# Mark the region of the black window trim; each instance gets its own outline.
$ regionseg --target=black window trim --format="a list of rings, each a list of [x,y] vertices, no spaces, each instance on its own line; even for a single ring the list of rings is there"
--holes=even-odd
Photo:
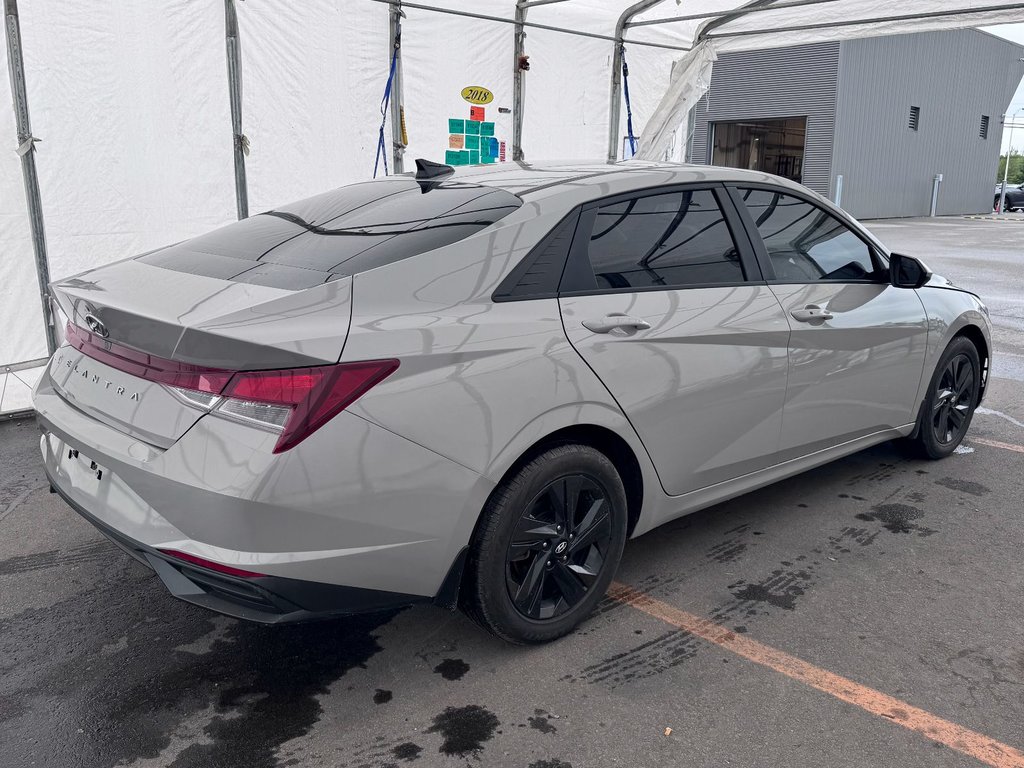
[[[688,290],[746,286],[767,284],[741,219],[723,183],[704,181],[653,186],[601,198],[583,204],[576,231],[558,291],[558,296],[577,296]],[[718,204],[740,257],[741,266],[747,279],[740,281],[664,286],[630,286],[619,288],[598,288],[589,257],[588,244],[598,209],[609,205],[676,192],[710,190]]]
[[[578,226],[578,222],[581,212],[581,206],[575,206],[552,227],[509,272],[492,293],[491,300],[496,303],[557,298],[559,294],[558,288],[563,276]],[[526,290],[520,289],[520,283],[529,273],[540,257],[544,255],[551,242],[559,236],[565,227],[571,227],[572,231],[568,246],[560,256],[562,263],[560,270],[556,265],[552,268],[551,285]]]
[[[855,284],[885,284],[889,281],[884,277],[873,279],[828,279],[799,281],[777,279],[774,268],[753,216],[745,203],[741,190],[748,189],[760,190],[787,195],[800,200],[823,212],[856,236],[867,248],[878,275],[883,276],[887,274],[887,265],[875,244],[869,240],[855,227],[810,195],[790,188],[761,182],[750,182],[732,181],[726,183],[727,190],[742,222],[748,238],[752,245],[762,272],[768,285]]]

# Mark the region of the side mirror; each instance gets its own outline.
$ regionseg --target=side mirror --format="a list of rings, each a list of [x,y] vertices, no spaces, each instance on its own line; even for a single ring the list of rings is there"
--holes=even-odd
[[[931,273],[921,261],[913,257],[896,253],[892,253],[889,258],[889,272],[891,284],[896,287],[914,289],[922,287],[931,277]]]

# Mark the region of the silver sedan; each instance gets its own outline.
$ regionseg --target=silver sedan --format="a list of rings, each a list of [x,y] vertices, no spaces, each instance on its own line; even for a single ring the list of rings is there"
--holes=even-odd
[[[752,171],[659,164],[504,166],[459,171],[420,160],[417,173],[342,188],[240,221],[208,234],[59,281],[51,289],[66,336],[34,392],[50,484],[68,504],[161,578],[173,596],[234,616],[271,623],[381,609],[423,600],[462,607],[485,628],[510,642],[541,642],[565,635],[588,615],[610,584],[627,540],[678,517],[884,441],[900,439],[932,460],[949,455],[962,440],[985,390],[991,348],[989,316],[980,299],[933,274],[916,258],[894,254],[842,211],[800,185]]]

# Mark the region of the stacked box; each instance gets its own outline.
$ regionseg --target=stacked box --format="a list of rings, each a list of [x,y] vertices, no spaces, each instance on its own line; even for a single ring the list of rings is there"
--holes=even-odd
[[[495,123],[484,121],[485,111],[482,107],[473,107],[470,111],[471,119],[452,118],[448,119],[449,139],[449,147],[445,155],[445,163],[452,166],[484,164],[490,164],[504,160],[501,149],[503,142],[499,142],[495,137]]]

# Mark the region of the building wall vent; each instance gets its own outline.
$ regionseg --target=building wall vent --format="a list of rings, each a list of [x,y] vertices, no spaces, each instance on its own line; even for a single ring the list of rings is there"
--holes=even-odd
[[[920,106],[911,106],[908,125],[911,131],[918,131],[920,119]]]
[[[979,133],[980,138],[986,140],[988,139],[990,119],[989,115],[982,115]]]

